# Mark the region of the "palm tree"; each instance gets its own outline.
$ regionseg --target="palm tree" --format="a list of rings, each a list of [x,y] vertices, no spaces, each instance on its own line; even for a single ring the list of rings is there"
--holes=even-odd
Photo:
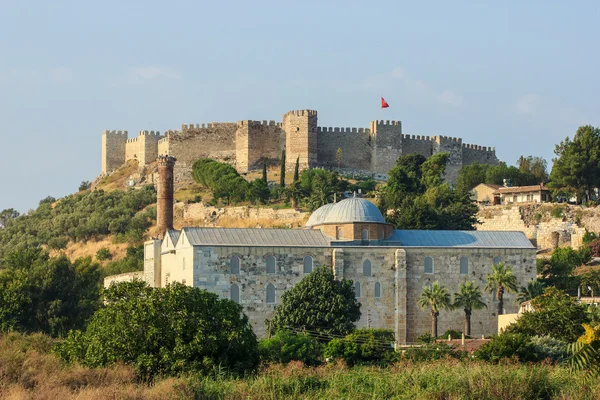
[[[513,292],[517,291],[517,287],[516,278],[512,271],[512,266],[506,266],[502,261],[498,264],[493,264],[492,273],[487,276],[487,282],[485,287],[485,291],[496,292],[498,303],[498,315],[503,314],[503,295],[505,291],[509,292]]]
[[[517,299],[518,303],[521,304],[526,301],[532,300],[534,298],[540,296],[543,292],[545,285],[544,283],[538,280],[532,280],[526,284],[528,285],[520,288],[519,293]]]
[[[448,310],[452,309],[452,304],[450,295],[447,289],[436,281],[431,287],[424,286],[420,297],[418,300],[418,305],[423,308],[430,307],[432,322],[432,335],[437,338],[438,326],[438,317],[441,309]]]
[[[482,295],[479,286],[475,286],[474,282],[466,281],[460,285],[460,292],[454,294],[455,299],[454,303],[454,307],[459,308],[463,308],[465,313],[465,324],[464,329],[465,335],[470,336],[471,334],[471,318],[472,310],[484,309],[488,305],[483,302]]]

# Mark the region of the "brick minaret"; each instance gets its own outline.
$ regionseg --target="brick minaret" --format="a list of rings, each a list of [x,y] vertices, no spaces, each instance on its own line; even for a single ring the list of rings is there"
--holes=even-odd
[[[157,235],[161,238],[163,237],[166,230],[173,229],[174,188],[174,166],[176,159],[170,156],[165,155],[158,157],[158,171],[157,200]]]

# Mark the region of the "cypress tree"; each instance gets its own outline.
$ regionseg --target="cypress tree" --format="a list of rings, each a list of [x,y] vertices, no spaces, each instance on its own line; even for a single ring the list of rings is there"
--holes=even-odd
[[[263,159],[263,166],[262,179],[265,181],[263,182],[267,182],[267,167],[266,160]]]
[[[284,149],[282,152],[281,158],[280,177],[280,187],[283,188],[285,187],[285,175],[286,153]]]
[[[298,156],[296,161],[294,173],[293,182],[295,182],[299,180],[299,156]]]

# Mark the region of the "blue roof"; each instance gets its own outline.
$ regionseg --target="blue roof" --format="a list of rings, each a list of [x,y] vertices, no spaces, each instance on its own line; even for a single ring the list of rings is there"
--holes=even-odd
[[[393,245],[403,247],[458,247],[481,248],[523,248],[536,249],[522,231],[466,231],[422,230],[394,230],[390,237],[381,241],[381,245]]]
[[[245,246],[262,246],[275,247],[279,246],[292,247],[300,247],[304,246],[313,247],[328,247],[330,243],[330,239],[319,230],[297,229],[271,229],[249,228],[222,228],[200,227],[187,227],[182,229],[186,235],[191,245]]]
[[[367,200],[360,198],[348,198],[337,203],[327,210],[322,222],[323,224],[364,222],[377,223],[386,223],[380,211],[374,204]]]

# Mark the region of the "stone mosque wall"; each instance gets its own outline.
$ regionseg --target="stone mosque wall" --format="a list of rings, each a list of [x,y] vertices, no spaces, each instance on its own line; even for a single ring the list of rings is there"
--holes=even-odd
[[[282,122],[245,120],[234,122],[183,125],[179,131],[168,131],[161,135],[159,131],[140,131],[137,137],[129,138],[127,131],[104,131],[102,135],[102,174],[106,175],[117,169],[128,160],[137,159],[141,167],[155,161],[158,155],[169,155],[177,158],[175,177],[177,183],[192,181],[191,172],[193,163],[200,158],[210,158],[231,164],[241,173],[262,168],[263,163],[279,163],[282,151],[286,151],[286,169],[293,170],[298,158],[301,169],[320,167],[333,169],[338,167],[384,175],[396,164],[396,160],[402,155],[417,153],[427,157],[440,152],[450,152],[450,157],[446,173],[446,180],[454,182],[461,167],[476,162],[495,165],[498,161],[494,148],[462,143],[462,139],[442,136],[407,135],[402,132],[401,121],[372,121],[368,128],[319,127],[316,110],[292,110],[283,115]],[[342,151],[338,161],[338,149]]]

